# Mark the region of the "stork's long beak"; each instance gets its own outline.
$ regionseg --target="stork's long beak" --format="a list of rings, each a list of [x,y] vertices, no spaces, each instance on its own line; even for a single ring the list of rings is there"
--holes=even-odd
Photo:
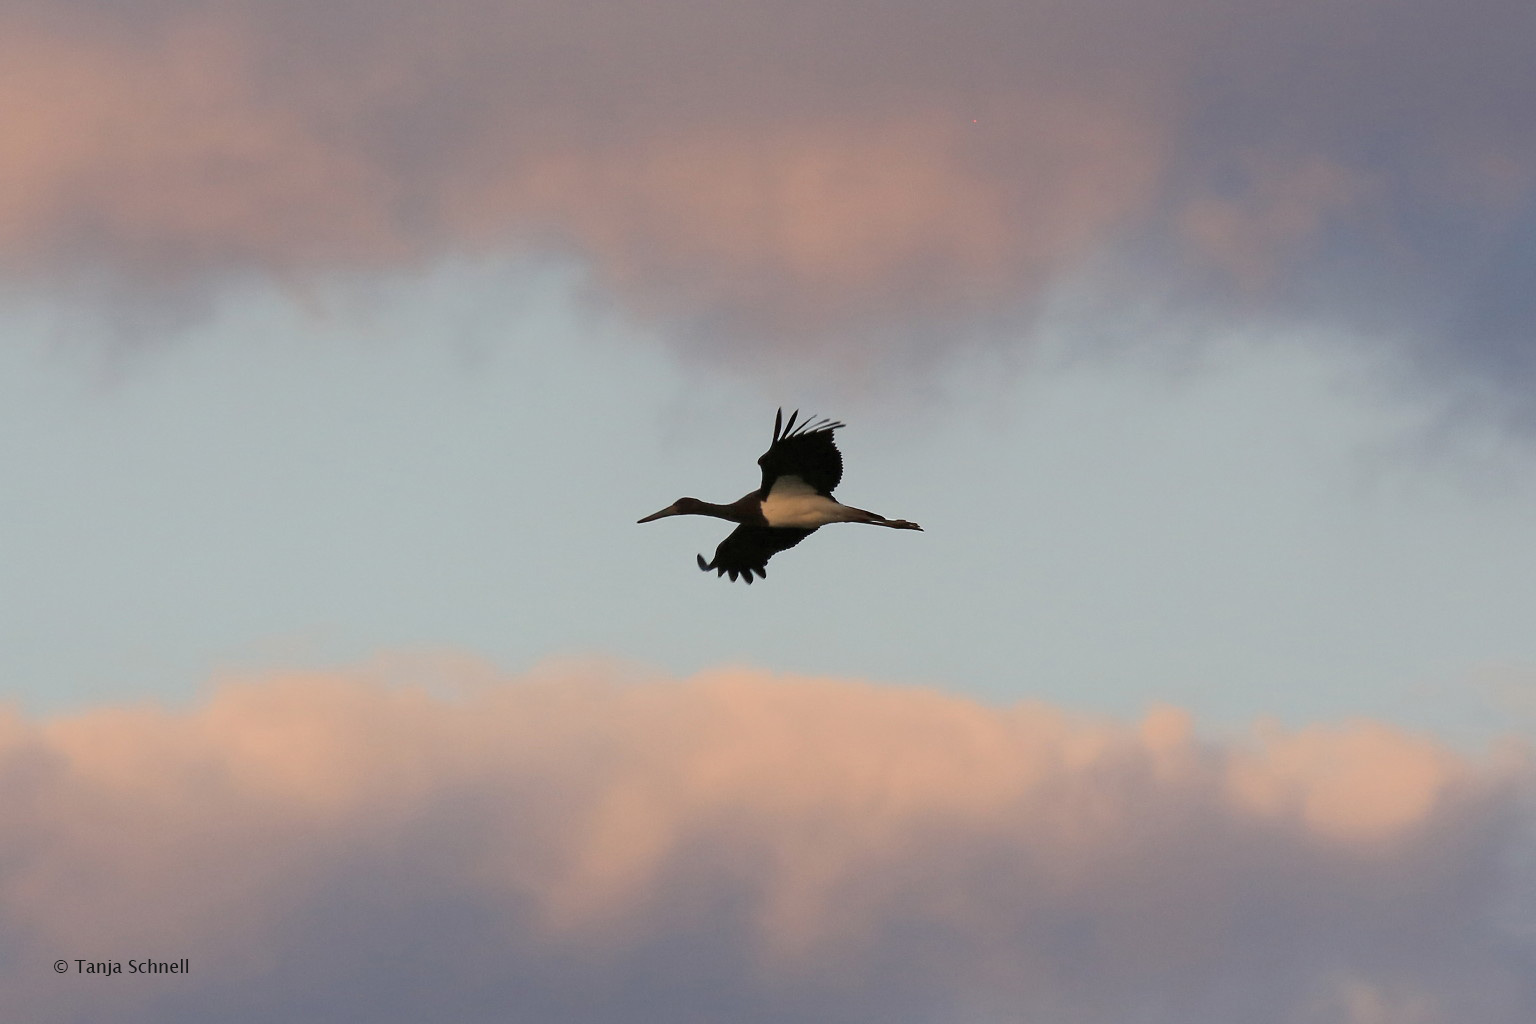
[[[675,504],[638,520],[637,523],[645,523],[666,517],[679,514]]]

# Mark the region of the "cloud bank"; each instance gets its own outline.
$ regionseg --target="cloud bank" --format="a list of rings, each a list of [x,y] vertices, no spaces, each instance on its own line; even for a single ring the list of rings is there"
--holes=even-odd
[[[281,677],[224,685],[196,710],[102,709],[51,721],[0,719],[0,976],[11,1012],[30,1021],[704,1021],[989,1021],[1517,1024],[1536,1012],[1528,767],[1520,758],[1474,761],[1372,722],[1256,735],[1228,746],[1197,740],[1182,712],[1161,709],[1135,725],[1085,720],[1039,704],[995,710],[937,692],[729,671],[674,682],[591,667],[512,680],[458,666],[426,686],[343,673]],[[54,960],[192,959],[189,977],[55,975]]]
[[[253,274],[291,283],[330,273],[410,268],[444,255],[529,251],[577,258],[636,315],[663,317],[717,357],[745,358],[766,340],[857,360],[900,344],[933,354],[1009,318],[1029,317],[1062,282],[1085,282],[1105,312],[1165,301],[1189,319],[1272,318],[1399,336],[1432,366],[1483,381],[1530,380],[1536,363],[1530,283],[1536,272],[1536,36],[1525,0],[1438,0],[1420,5],[1114,0],[1066,6],[993,2],[709,5],[667,0],[639,7],[602,0],[326,3],[12,0],[0,7],[0,101],[7,143],[0,155],[0,264],[16,282],[198,293]]]

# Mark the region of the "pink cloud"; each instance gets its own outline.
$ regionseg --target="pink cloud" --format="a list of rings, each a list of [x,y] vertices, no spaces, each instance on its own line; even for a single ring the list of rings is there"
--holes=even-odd
[[[82,265],[100,264],[148,284],[254,267],[280,273],[297,266],[395,263],[411,250],[388,217],[390,175],[363,155],[319,134],[299,110],[261,98],[251,74],[255,53],[235,29],[210,18],[170,22],[148,40],[117,39],[108,34],[79,35],[14,24],[0,38],[0,103],[7,112],[7,147],[0,161],[0,260],[15,275],[66,273]]]
[[[1129,727],[1030,704],[996,710],[938,692],[730,671],[679,681],[626,679],[613,669],[581,669],[510,680],[466,667],[456,691],[380,682],[363,674],[289,676],[226,685],[189,711],[104,709],[37,723],[10,714],[0,726],[0,932],[8,1003],[29,1020],[419,1019],[436,1011],[461,1020],[919,1020],[1057,1018],[1091,1021],[1526,1021],[1535,1007],[1525,967],[1530,951],[1518,900],[1529,887],[1529,767],[1521,756],[1475,760],[1374,722],[1260,733],[1245,742],[1202,742],[1183,713],[1166,708]],[[193,959],[189,977],[55,976],[54,959]]]
[[[228,3],[209,11],[157,0],[103,6],[29,0],[0,13],[0,99],[8,141],[0,159],[0,263],[12,278],[45,287],[99,275],[139,289],[199,293],[246,274],[300,283],[327,272],[411,268],[442,255],[559,252],[577,259],[636,315],[660,318],[715,358],[746,359],[766,341],[858,361],[896,346],[942,354],[975,324],[1011,320],[1011,337],[1059,283],[1093,281],[1115,303],[1172,297],[1202,319],[1241,315],[1322,321],[1394,333],[1452,364],[1504,378],[1531,363],[1524,327],[1536,163],[1532,46],[1520,0],[1433,4],[1369,17],[1331,4],[1237,6],[1175,0],[1061,8],[969,0],[958,7],[775,4],[705,10],[684,0],[635,7],[596,0],[560,3]]]

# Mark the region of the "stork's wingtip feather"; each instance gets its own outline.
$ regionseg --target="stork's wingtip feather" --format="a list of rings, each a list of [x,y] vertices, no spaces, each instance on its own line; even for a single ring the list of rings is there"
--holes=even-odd
[[[710,567],[703,558],[701,554],[696,554],[696,560],[699,568],[703,571],[709,571]]]

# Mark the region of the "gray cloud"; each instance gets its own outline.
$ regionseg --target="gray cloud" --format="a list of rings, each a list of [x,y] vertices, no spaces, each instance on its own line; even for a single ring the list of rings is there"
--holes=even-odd
[[[1258,734],[1240,745],[1199,742],[1181,712],[1160,710],[1135,727],[1077,719],[1042,705],[992,710],[936,692],[730,672],[683,681],[630,681],[597,669],[507,681],[461,666],[429,674],[463,681],[453,696],[341,674],[268,679],[224,687],[195,711],[100,710],[38,724],[10,715],[0,736],[0,944],[11,1011],[34,1021],[366,1020],[561,1021],[871,1021],[1294,1022],[1517,1024],[1536,1011],[1531,939],[1530,774],[1522,758],[1473,761],[1375,723]],[[182,958],[194,964],[190,977],[55,976],[54,959]]]
[[[638,315],[665,318],[723,357],[770,337],[856,359],[893,346],[939,352],[979,324],[1025,321],[1057,284],[1093,276],[1116,301],[1171,301],[1196,318],[1297,321],[1395,337],[1433,370],[1481,381],[1530,383],[1536,189],[1536,43],[1528,4],[1513,0],[1401,7],[1109,0],[1091,5],[795,3],[730,8],[673,0],[641,7],[605,2],[507,4],[460,0],[425,7],[400,3],[71,4],[36,0],[5,5],[0,86],[9,146],[0,161],[0,260],[14,279],[55,285],[104,275],[170,294],[256,273],[290,281],[330,270],[411,267],[449,252],[553,251],[576,256]]]

